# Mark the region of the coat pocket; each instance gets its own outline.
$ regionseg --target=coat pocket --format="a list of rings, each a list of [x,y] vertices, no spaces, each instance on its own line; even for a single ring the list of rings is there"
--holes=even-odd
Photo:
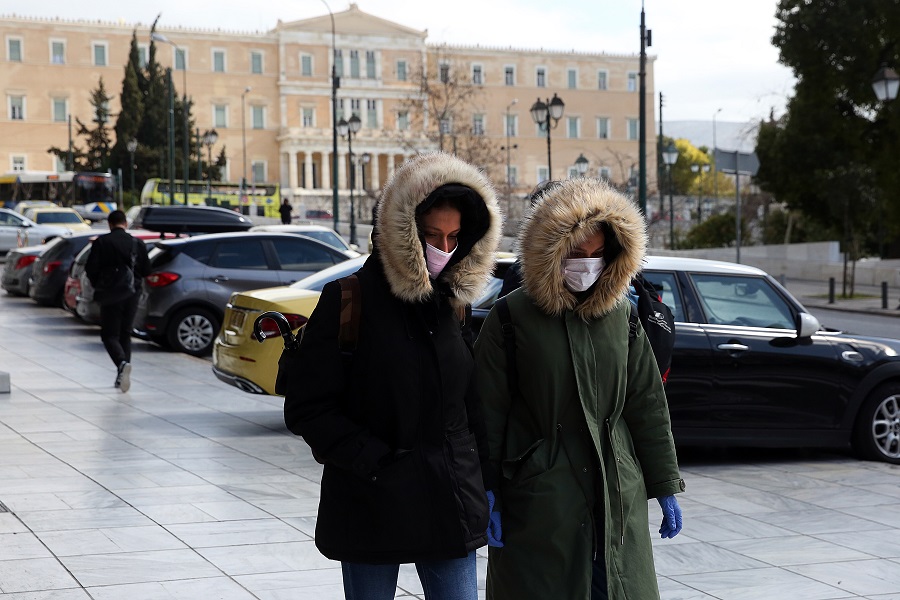
[[[523,474],[527,477],[535,473],[528,474],[528,469],[523,470],[523,466],[526,465],[536,452],[545,442],[545,438],[540,438],[534,442],[523,451],[512,457],[503,460],[501,465],[503,477],[507,479],[514,479],[521,471],[525,471]]]
[[[460,512],[460,520],[466,530],[473,536],[483,535],[487,528],[488,518],[488,507],[487,498],[483,483],[479,456],[474,434],[467,430],[447,437],[446,444],[451,479],[454,483],[457,505]]]

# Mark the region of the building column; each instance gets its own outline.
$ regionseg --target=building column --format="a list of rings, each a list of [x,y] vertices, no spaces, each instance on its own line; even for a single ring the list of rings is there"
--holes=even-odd
[[[347,169],[347,161],[348,153],[339,151],[338,170],[338,189],[347,189],[348,174]]]
[[[380,189],[380,183],[379,176],[380,172],[379,165],[380,154],[374,152],[367,168],[367,176],[370,189],[375,190]]]
[[[332,187],[331,164],[329,152],[325,151],[321,153],[321,170],[319,183],[319,189],[329,189]]]
[[[313,189],[313,171],[312,167],[313,165],[312,152],[307,151],[305,154],[304,159],[303,169],[305,185],[306,189]]]
[[[297,163],[298,153],[294,150],[288,151],[288,161],[289,183],[291,190],[292,197],[295,189],[299,186],[298,178]]]

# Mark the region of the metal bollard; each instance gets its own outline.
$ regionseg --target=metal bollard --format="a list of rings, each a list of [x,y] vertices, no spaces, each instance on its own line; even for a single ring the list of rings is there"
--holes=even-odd
[[[836,282],[834,277],[829,277],[828,304],[835,304],[835,288]]]
[[[882,302],[881,309],[888,309],[888,283],[885,281],[881,282],[881,288]]]

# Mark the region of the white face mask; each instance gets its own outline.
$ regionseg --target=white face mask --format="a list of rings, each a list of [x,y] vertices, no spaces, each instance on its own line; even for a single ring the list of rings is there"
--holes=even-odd
[[[426,256],[427,269],[431,278],[437,278],[447,264],[454,253],[456,248],[448,253],[442,251],[426,242],[425,252]]]
[[[562,271],[566,287],[574,292],[582,292],[588,289],[597,281],[605,266],[605,260],[602,258],[589,258],[567,259],[563,260]]]

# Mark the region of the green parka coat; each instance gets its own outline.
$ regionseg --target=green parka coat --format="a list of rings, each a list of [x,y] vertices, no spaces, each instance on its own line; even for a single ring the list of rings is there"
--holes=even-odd
[[[649,342],[640,327],[636,337],[629,339],[630,304],[626,296],[631,278],[640,269],[647,241],[643,219],[633,203],[598,180],[572,179],[544,192],[524,225],[519,241],[524,286],[507,297],[515,333],[520,402],[510,396],[503,336],[496,309],[487,317],[476,344],[477,377],[487,430],[491,464],[501,482],[494,491],[502,517],[504,548],[489,548],[487,595],[488,600],[564,598],[568,600],[589,600],[594,553],[605,557],[610,600],[642,600],[659,598],[650,542],[647,499],[681,492],[685,488],[678,469],[665,394]],[[577,296],[563,286],[562,260],[598,226],[604,228],[606,266],[594,287]]]

